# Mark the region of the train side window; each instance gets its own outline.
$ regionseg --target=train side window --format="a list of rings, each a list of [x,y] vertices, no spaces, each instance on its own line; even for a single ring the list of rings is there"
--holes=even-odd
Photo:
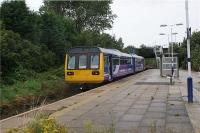
[[[113,59],[113,65],[119,65],[119,59]]]
[[[120,65],[124,65],[131,64],[131,60],[127,59],[120,59]]]
[[[124,60],[122,59],[120,59],[120,65],[123,65],[124,64]]]
[[[75,56],[74,55],[72,56],[68,56],[69,60],[68,58],[68,69],[75,69]]]
[[[127,64],[127,60],[124,60],[124,64],[126,65]]]
[[[91,67],[92,69],[96,69],[99,68],[99,56],[97,55],[91,55]]]
[[[127,64],[131,64],[131,59],[130,57],[127,61]]]
[[[87,56],[85,55],[80,55],[79,58],[79,69],[86,69],[87,65]]]

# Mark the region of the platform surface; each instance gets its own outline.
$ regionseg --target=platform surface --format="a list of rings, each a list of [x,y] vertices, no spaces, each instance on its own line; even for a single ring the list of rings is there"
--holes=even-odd
[[[198,89],[200,85],[200,73],[193,73],[194,83],[194,103],[187,104],[187,94],[186,83],[187,71],[180,71],[180,79],[174,79],[175,82],[173,86],[169,84],[169,79],[159,76],[159,70],[151,69],[122,79],[86,92],[62,100],[35,110],[35,112],[47,112],[51,113],[50,117],[54,118],[61,124],[66,126],[71,132],[75,133],[86,132],[89,126],[94,131],[100,131],[111,130],[117,133],[162,133],[166,132],[173,133],[190,133],[194,132],[199,133],[200,129],[200,97]],[[22,126],[33,119],[34,113],[30,111],[21,115],[15,116],[2,121],[1,124],[2,132],[7,128]]]

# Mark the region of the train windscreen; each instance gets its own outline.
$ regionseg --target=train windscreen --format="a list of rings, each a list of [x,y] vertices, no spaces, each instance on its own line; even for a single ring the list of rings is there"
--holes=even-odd
[[[90,65],[91,63],[91,69],[95,69],[99,68],[99,56],[97,55],[91,55],[91,60]]]
[[[68,69],[75,69],[75,55],[70,55],[68,58]]]
[[[97,69],[99,68],[99,64],[100,60],[99,54],[93,53],[95,54],[91,53],[87,53],[89,54],[79,54],[69,55],[68,57],[67,68],[70,69],[78,70],[79,69]]]

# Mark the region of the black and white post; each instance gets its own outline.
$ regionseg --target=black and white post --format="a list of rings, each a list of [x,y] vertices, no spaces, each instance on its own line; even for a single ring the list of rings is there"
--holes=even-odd
[[[187,32],[187,54],[188,70],[188,76],[187,81],[188,97],[188,102],[191,103],[193,102],[193,85],[191,71],[191,63],[190,48],[190,42],[191,34],[191,30],[189,26],[189,19],[188,4],[188,0],[185,0],[185,4],[186,16],[186,26],[187,30],[186,28]]]

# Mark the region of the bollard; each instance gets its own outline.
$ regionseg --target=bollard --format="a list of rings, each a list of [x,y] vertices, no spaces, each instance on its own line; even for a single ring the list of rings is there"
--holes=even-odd
[[[172,85],[173,84],[172,81],[172,76],[170,76],[170,84]]]
[[[193,90],[192,77],[188,77],[187,80],[188,96],[188,102],[191,103],[193,102]]]
[[[172,65],[171,70],[170,83],[172,86],[173,84],[173,79],[174,69]]]

